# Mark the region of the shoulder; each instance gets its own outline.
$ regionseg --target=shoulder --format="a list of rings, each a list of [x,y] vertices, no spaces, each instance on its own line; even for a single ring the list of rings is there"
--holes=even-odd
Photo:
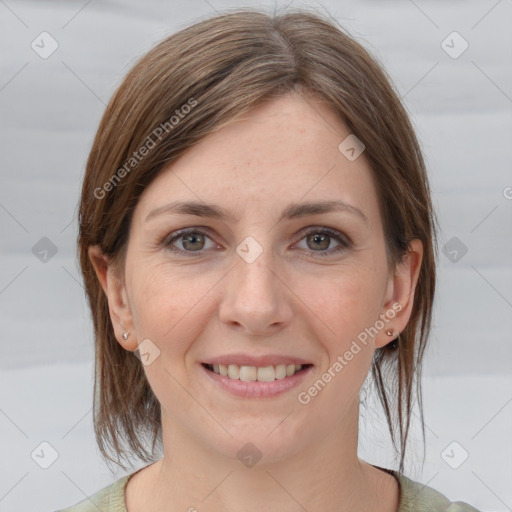
[[[397,472],[392,472],[399,482],[401,493],[398,512],[481,512],[467,503],[460,501],[452,502],[444,495],[432,488],[418,482],[412,480]]]
[[[113,483],[87,498],[74,505],[55,512],[98,512],[99,509],[103,512],[126,512],[126,509],[124,497],[124,492],[127,482],[131,475],[126,475]]]

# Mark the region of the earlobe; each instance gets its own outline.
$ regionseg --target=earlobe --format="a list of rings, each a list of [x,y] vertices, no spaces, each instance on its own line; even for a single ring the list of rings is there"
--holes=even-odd
[[[394,275],[390,281],[388,289],[388,299],[385,304],[381,316],[386,324],[375,338],[375,346],[379,348],[386,345],[398,337],[398,336],[406,327],[412,312],[416,287],[420,273],[423,256],[423,243],[418,239],[413,239],[410,244],[408,251],[400,263],[396,267]]]
[[[137,347],[137,342],[134,333],[133,319],[127,298],[125,283],[114,263],[108,257],[104,255],[99,246],[90,246],[88,250],[88,254],[98,279],[107,298],[110,316],[116,338],[121,345],[127,350],[134,351]]]

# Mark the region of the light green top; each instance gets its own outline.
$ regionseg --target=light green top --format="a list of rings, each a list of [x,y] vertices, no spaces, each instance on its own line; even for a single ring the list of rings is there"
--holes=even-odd
[[[393,470],[380,468],[393,475],[397,479],[400,489],[400,498],[398,512],[480,512],[469,504],[460,501],[452,502],[439,492],[418,482],[416,482]],[[124,499],[124,493],[127,482],[134,473],[121,478],[90,497],[68,508],[56,512],[99,512],[127,512]]]

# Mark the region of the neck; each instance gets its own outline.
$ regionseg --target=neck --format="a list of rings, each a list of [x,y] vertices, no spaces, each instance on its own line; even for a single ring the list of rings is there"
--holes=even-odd
[[[163,512],[190,511],[256,512],[263,508],[268,511],[290,512],[320,510],[341,512],[357,510],[387,510],[382,503],[388,503],[390,510],[395,510],[398,505],[396,496],[392,497],[394,478],[374,468],[357,457],[358,402],[341,422],[326,436],[305,448],[276,461],[245,466],[240,460],[227,458],[200,443],[197,439],[162,414],[164,457],[141,472],[140,477],[126,492],[126,500],[129,512],[147,509],[148,497],[154,506],[149,508]],[[146,507],[136,505],[138,499],[141,504],[145,500]],[[389,502],[383,502],[384,495],[388,496]]]

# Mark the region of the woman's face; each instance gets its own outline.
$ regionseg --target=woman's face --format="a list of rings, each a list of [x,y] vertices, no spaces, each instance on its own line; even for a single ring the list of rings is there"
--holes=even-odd
[[[147,378],[162,407],[163,428],[177,431],[208,451],[234,458],[252,450],[269,463],[312,448],[329,434],[352,428],[357,418],[358,392],[368,373],[375,348],[391,341],[407,322],[409,308],[405,308],[411,284],[407,270],[396,275],[389,271],[376,190],[364,153],[354,159],[350,149],[337,147],[351,133],[323,103],[289,94],[253,110],[239,120],[209,136],[167,168],[146,188],[133,213],[122,283],[109,286],[109,302],[118,340],[130,351],[139,347]],[[338,208],[307,208],[302,205],[323,204],[342,201]],[[295,363],[304,365],[301,371],[289,376]],[[120,339],[125,329],[131,333],[127,341]],[[385,335],[386,328],[395,332],[394,336]]]

